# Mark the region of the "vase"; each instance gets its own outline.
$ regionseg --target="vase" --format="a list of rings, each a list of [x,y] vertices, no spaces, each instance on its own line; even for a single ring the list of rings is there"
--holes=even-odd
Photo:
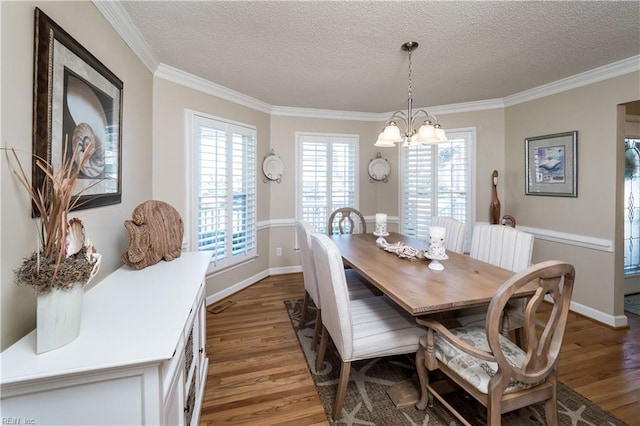
[[[79,336],[82,310],[82,304],[84,289],[84,282],[77,282],[69,289],[53,289],[48,293],[37,296],[37,321],[36,334],[37,338],[36,353],[39,354],[61,347],[71,342]]]
[[[494,170],[492,174],[492,182],[493,186],[492,193],[492,197],[490,205],[490,224],[498,224],[500,219],[500,213],[501,207],[497,192],[498,174],[497,170]]]
[[[36,319],[36,353],[40,354],[63,346],[71,342],[79,336],[82,311],[82,304],[85,287],[99,271],[101,263],[101,254],[92,253],[91,257],[93,265],[87,281],[78,281],[72,284],[65,289],[55,288],[49,292],[37,296]]]

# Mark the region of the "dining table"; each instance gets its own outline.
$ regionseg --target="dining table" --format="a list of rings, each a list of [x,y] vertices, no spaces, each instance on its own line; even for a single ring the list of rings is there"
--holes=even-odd
[[[446,251],[447,259],[440,261],[445,268],[441,270],[429,269],[429,263],[433,261],[425,258],[410,260],[388,251],[376,244],[378,237],[372,234],[335,234],[330,237],[337,246],[341,254],[344,264],[352,268],[410,314],[416,316],[453,311],[466,308],[487,305],[503,283],[515,274],[514,272],[473,258],[469,255]],[[384,239],[387,244],[402,243],[420,251],[426,251],[429,243],[391,231]],[[536,283],[530,283],[518,290],[513,297],[524,297],[532,295],[536,288]]]
[[[383,249],[384,244],[392,245],[399,242],[423,253],[428,249],[428,243],[402,234],[391,232],[380,241],[380,246],[376,242],[380,237],[373,234],[336,234],[329,236],[340,251],[344,264],[358,272],[364,278],[414,317],[427,315],[436,316],[445,321],[451,321],[456,310],[487,305],[503,283],[514,275],[514,272],[473,258],[469,255],[446,251],[447,260],[440,260],[444,268],[440,270],[429,269],[429,263],[433,261],[426,258],[409,259]],[[416,403],[418,397],[418,391],[413,380],[406,380],[391,387],[387,392],[398,409]],[[517,290],[513,297],[530,297],[536,290],[537,284],[533,281]]]

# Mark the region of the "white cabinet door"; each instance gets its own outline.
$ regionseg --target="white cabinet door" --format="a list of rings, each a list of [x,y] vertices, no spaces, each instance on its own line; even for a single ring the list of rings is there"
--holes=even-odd
[[[184,407],[185,403],[184,394],[184,369],[178,368],[172,382],[165,400],[163,411],[163,424],[180,426],[184,425]],[[179,366],[183,364],[182,356],[179,363]]]

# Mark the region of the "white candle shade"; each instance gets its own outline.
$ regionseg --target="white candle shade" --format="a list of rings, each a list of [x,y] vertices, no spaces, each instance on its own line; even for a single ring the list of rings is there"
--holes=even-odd
[[[381,213],[377,213],[375,217],[375,230],[374,235],[384,236],[388,235],[387,228],[387,214]]]
[[[429,229],[429,236],[436,240],[445,238],[445,229],[444,227],[436,226],[430,226]]]
[[[381,213],[376,213],[375,220],[377,225],[378,224],[386,224],[387,222],[387,214]]]
[[[427,253],[431,256],[435,258],[443,258],[445,255],[445,228],[438,226],[429,226],[429,245]]]

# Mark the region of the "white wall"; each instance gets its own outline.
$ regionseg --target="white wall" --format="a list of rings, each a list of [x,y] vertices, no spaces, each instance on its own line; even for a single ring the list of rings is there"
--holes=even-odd
[[[151,130],[152,76],[105,20],[91,2],[4,2],[0,3],[1,15],[1,82],[2,97],[1,128],[2,146],[19,150],[22,163],[29,176],[31,167],[32,93],[34,22],[34,7],[38,7],[95,56],[123,81],[122,160],[122,203],[115,205],[79,211],[71,216],[82,218],[88,236],[103,256],[101,269],[92,286],[121,265],[120,256],[127,248],[127,236],[123,221],[130,218],[133,208],[151,196]],[[19,188],[7,165],[6,157],[3,152],[0,156],[1,188],[1,233],[0,238],[1,266],[1,345],[3,350],[35,327],[35,296],[29,288],[17,287],[13,281],[13,270],[19,266],[23,259],[36,249],[36,222],[31,219],[29,201],[25,192]]]

